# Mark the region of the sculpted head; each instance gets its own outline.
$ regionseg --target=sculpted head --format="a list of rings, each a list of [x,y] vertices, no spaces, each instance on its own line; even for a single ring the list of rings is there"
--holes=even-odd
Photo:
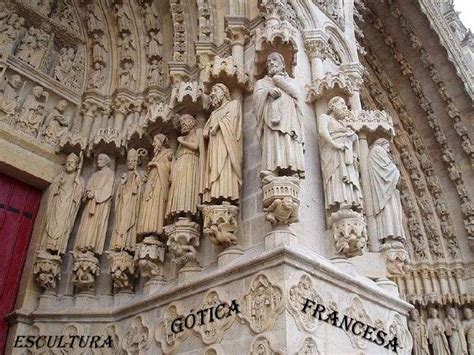
[[[328,103],[328,113],[331,114],[331,113],[338,119],[340,119],[344,117],[345,113],[348,109],[346,104],[343,98],[339,96],[334,96]]]
[[[153,140],[153,144],[155,151],[156,152],[160,150],[162,146],[168,146],[168,138],[163,134],[158,134],[156,135],[155,135]]]
[[[104,154],[102,153],[98,155],[97,160],[97,165],[99,169],[101,169],[109,165],[110,163],[110,159],[107,154]]]
[[[138,165],[138,161],[139,157],[138,151],[132,148],[133,149],[129,150],[127,157],[127,169],[130,170],[134,170],[136,169]]]
[[[179,119],[179,123],[180,129],[182,134],[187,134],[193,130],[196,124],[196,120],[195,119],[192,115],[188,114],[182,114]]]
[[[372,144],[375,146],[380,146],[388,153],[390,153],[391,149],[390,141],[385,138],[379,138]]]
[[[19,75],[15,74],[11,76],[9,81],[12,87],[17,88],[18,88],[21,83],[21,77]]]
[[[230,101],[231,99],[229,90],[224,84],[220,83],[218,83],[213,86],[211,90],[210,97],[211,103],[213,107],[218,107],[225,101]]]
[[[451,306],[448,310],[448,316],[453,317],[451,318],[456,318],[457,314],[456,309],[452,307]]]
[[[410,313],[411,313],[411,319],[415,320],[416,322],[419,318],[419,313],[417,309],[413,309]]]
[[[287,210],[293,209],[293,207],[294,207],[292,198],[287,196],[288,197],[284,197],[282,201],[282,204],[285,208]]]
[[[430,308],[429,312],[432,318],[437,318],[438,316],[438,310],[435,308]]]
[[[66,109],[67,105],[67,101],[63,100],[61,100],[55,105],[57,106],[55,106],[58,111],[62,112]]]
[[[77,170],[79,166],[80,160],[80,159],[76,154],[72,153],[71,153],[67,156],[65,164],[65,170],[68,172],[73,172]]]
[[[269,76],[272,76],[276,74],[281,74],[285,73],[285,62],[283,57],[280,53],[274,52],[273,52],[268,55],[266,63],[267,65],[267,72]]]
[[[43,93],[43,88],[40,86],[35,86],[32,90],[33,95],[37,98],[40,98]]]
[[[464,308],[464,315],[467,320],[468,320],[472,319],[473,315],[472,309],[470,308]]]

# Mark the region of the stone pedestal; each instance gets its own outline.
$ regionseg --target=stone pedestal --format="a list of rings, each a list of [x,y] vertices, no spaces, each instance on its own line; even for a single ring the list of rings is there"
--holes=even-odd
[[[54,308],[57,304],[58,298],[55,292],[50,290],[46,290],[40,295],[39,300],[39,304],[38,308],[41,309],[45,309]]]
[[[116,292],[120,293],[124,291],[128,291],[133,290],[134,285],[135,269],[135,261],[133,256],[123,250],[122,252],[110,252],[109,256],[110,264],[110,271],[113,282],[113,287]]]
[[[51,291],[56,289],[57,282],[60,278],[61,268],[62,261],[60,255],[52,255],[46,251],[40,250],[37,254],[36,262],[33,267],[33,273],[36,277],[36,280],[40,287],[45,290],[49,290]]]
[[[363,216],[361,213],[348,209],[342,209],[333,213],[332,213],[329,219],[329,224],[332,228],[335,245],[336,253],[348,257],[353,257],[358,255],[362,255],[363,251],[366,246],[367,242],[366,224]]]
[[[96,298],[92,291],[87,291],[87,290],[79,293],[75,295],[75,306],[78,308],[83,308],[92,309],[94,306],[95,308]]]
[[[96,278],[99,274],[99,261],[97,257],[95,257],[94,253],[89,251],[83,252],[75,251],[77,252],[73,252],[74,257],[74,261],[73,270],[74,274],[72,280],[72,282],[78,289],[88,291],[93,290]]]
[[[228,266],[229,264],[233,262],[243,254],[243,250],[237,246],[233,246],[226,249],[220,253],[219,254],[217,258],[218,267],[220,268]]]
[[[265,237],[264,241],[265,249],[268,250],[296,243],[297,239],[296,235],[294,234],[289,226],[278,226],[268,233]]]

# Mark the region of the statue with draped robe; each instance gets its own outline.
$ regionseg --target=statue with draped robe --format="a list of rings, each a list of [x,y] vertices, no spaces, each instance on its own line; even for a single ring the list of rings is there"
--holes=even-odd
[[[114,178],[115,174],[109,167],[110,159],[106,154],[99,154],[97,158],[97,170],[90,178],[87,184],[84,197],[85,205],[77,235],[74,249],[83,252],[90,251],[101,256],[103,252],[113,193]]]
[[[340,209],[352,209],[360,212],[362,206],[362,196],[359,178],[358,162],[359,152],[358,137],[354,130],[344,124],[343,120],[346,116],[351,114],[344,101],[341,97],[336,96],[331,99],[328,104],[328,114],[323,114],[318,117],[318,123],[319,133],[321,140],[321,159],[325,198],[326,210],[332,213]]]
[[[400,172],[390,156],[390,142],[384,138],[379,138],[373,144],[368,155],[368,170],[372,195],[373,208],[377,231],[377,235],[380,240],[391,238],[391,239],[403,241],[405,237],[402,220],[403,215],[400,197],[400,194],[397,188],[397,184],[400,177]]]
[[[434,354],[441,355],[451,355],[449,348],[448,342],[445,333],[445,327],[442,320],[438,318],[438,312],[435,308],[431,308],[429,312],[431,317],[427,319],[428,340],[433,350]]]
[[[413,355],[429,355],[429,349],[427,337],[428,336],[426,324],[420,316],[417,309],[413,309],[411,312],[411,319],[408,323],[408,327],[411,334],[413,338],[413,350],[412,348]]]
[[[203,203],[210,203],[220,202],[223,200],[231,202],[238,203],[240,190],[242,185],[242,175],[241,171],[242,161],[242,139],[241,132],[242,120],[240,107],[238,100],[231,100],[230,93],[227,87],[223,84],[217,84],[212,87],[210,96],[211,102],[214,109],[204,127],[203,131],[203,135],[207,145],[206,154],[206,158],[203,171]]]
[[[133,251],[136,243],[136,224],[138,215],[143,179],[138,170],[139,157],[147,153],[142,149],[130,149],[127,156],[127,171],[123,173],[118,187],[116,192],[115,203],[115,221],[109,249],[115,251]]]
[[[451,350],[451,355],[468,355],[468,352],[464,328],[462,322],[458,319],[456,309],[451,306],[448,310],[446,319],[444,321],[445,325],[446,333]]]
[[[184,114],[179,117],[179,127],[182,135],[177,139],[179,144],[172,164],[170,179],[171,183],[166,211],[166,218],[172,220],[180,217],[184,217],[190,220],[197,215],[200,201],[199,195],[200,191],[200,144],[202,140],[202,135],[196,128],[196,119],[192,116],[188,114]]]
[[[159,235],[163,234],[163,229],[165,217],[165,212],[169,189],[170,181],[169,182],[171,168],[172,152],[168,144],[168,140],[166,136],[162,134],[157,134],[154,138],[153,142],[154,150],[154,157],[148,164],[148,169],[140,209],[137,225],[137,234],[144,237],[148,235]]]
[[[254,111],[257,121],[257,133],[262,146],[262,176],[273,175],[297,175],[303,179],[304,176],[303,139],[303,116],[299,101],[300,92],[298,83],[286,73],[284,59],[280,53],[270,53],[267,59],[267,75],[256,82],[254,93]]]
[[[72,153],[67,156],[64,170],[60,175],[55,178],[50,187],[50,191],[47,204],[46,223],[43,233],[41,245],[41,249],[46,250],[52,253],[61,255],[65,253],[69,236],[71,232],[78,212],[85,186],[84,179],[80,176],[81,160],[76,154]]]
[[[466,337],[466,339],[468,350],[469,355],[474,355],[474,322],[473,313],[471,308],[465,308],[464,311],[465,320],[462,321],[462,323]]]

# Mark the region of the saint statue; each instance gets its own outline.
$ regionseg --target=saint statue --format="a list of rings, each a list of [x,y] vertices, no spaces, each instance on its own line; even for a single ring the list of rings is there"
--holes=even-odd
[[[463,325],[459,319],[458,320],[456,309],[451,306],[448,310],[446,319],[443,321],[445,322],[446,334],[448,337],[452,355],[468,355],[467,346],[465,336],[465,331]]]
[[[427,328],[426,324],[420,316],[418,310],[414,309],[411,312],[411,319],[408,323],[408,327],[413,338],[413,349],[412,351],[413,355],[430,355],[429,350],[427,336],[428,338]]]
[[[167,136],[159,134],[154,137],[153,143],[154,149],[154,157],[148,164],[148,168],[143,196],[141,202],[140,210],[137,225],[137,234],[140,236],[155,235],[159,235],[163,233],[163,228],[165,217],[165,212],[169,189],[170,181],[169,182],[171,168],[172,152],[169,148]]]
[[[60,175],[55,178],[50,187],[49,199],[47,203],[46,222],[42,237],[41,248],[55,254],[64,254],[67,246],[68,239],[74,224],[79,208],[84,190],[84,179],[80,176],[81,166],[81,159],[73,153],[67,156],[64,170]]]
[[[203,202],[216,202],[220,200],[232,201],[238,204],[240,189],[242,185],[242,141],[241,132],[242,120],[240,106],[238,100],[231,100],[230,93],[227,87],[223,84],[217,84],[212,87],[210,96],[211,102],[214,109],[204,127],[203,136],[207,142],[206,157],[203,174]]]
[[[377,230],[377,237],[382,240],[388,238],[401,240],[405,240],[405,235],[402,222],[402,208],[400,198],[400,194],[397,188],[397,184],[400,176],[400,173],[395,164],[390,156],[390,142],[384,138],[379,138],[373,144],[368,155],[368,170],[371,188],[374,214]]]
[[[448,344],[445,334],[445,327],[441,319],[438,318],[438,312],[435,308],[431,308],[429,312],[431,317],[427,321],[428,340],[432,347],[434,354],[441,355],[451,355]]]
[[[474,322],[473,313],[471,309],[469,308],[465,308],[464,311],[465,320],[462,323],[466,337],[469,355],[474,355]]]
[[[63,135],[67,132],[68,128],[68,122],[65,116],[64,117],[64,112],[67,106],[67,101],[61,99],[55,106],[51,113],[46,121],[47,125],[42,134],[42,140],[48,144],[53,145],[57,143]]]
[[[321,114],[318,120],[319,132],[321,140],[321,159],[325,198],[326,210],[333,212],[345,208],[360,211],[362,204],[362,197],[359,179],[358,162],[358,138],[355,132],[349,127],[344,124],[343,120],[346,116],[351,114],[342,98],[336,96],[329,101],[328,106],[328,114]]]
[[[267,59],[267,75],[256,82],[254,94],[254,111],[257,121],[257,133],[262,145],[262,175],[298,175],[304,178],[303,137],[303,117],[299,102],[299,86],[295,80],[287,75],[283,56],[278,53],[270,53]]]
[[[132,149],[128,152],[127,161],[127,171],[123,173],[120,183],[117,189],[115,200],[115,221],[110,246],[110,250],[119,251],[127,250],[128,251],[133,251],[136,243],[136,224],[139,208],[139,203],[141,196],[141,189],[143,180],[141,175],[138,170],[138,165],[139,157],[147,153],[142,149],[137,150]]]
[[[100,255],[103,253],[108,221],[113,193],[114,173],[109,167],[110,159],[106,154],[99,154],[97,158],[97,170],[90,178],[87,184],[84,199],[86,204],[82,216],[75,244],[75,249],[83,252],[90,251]]]
[[[9,77],[5,84],[0,92],[0,121],[10,122],[10,119],[14,116],[15,110],[17,106],[18,94],[17,90],[19,89],[22,82],[21,78],[18,74],[14,74]]]
[[[170,219],[181,216],[190,219],[197,214],[198,210],[200,186],[200,162],[199,147],[201,138],[196,128],[196,119],[187,113],[179,117],[179,126],[182,135],[177,139],[179,143],[172,166],[171,175],[170,179],[171,183],[166,211],[166,217]]]

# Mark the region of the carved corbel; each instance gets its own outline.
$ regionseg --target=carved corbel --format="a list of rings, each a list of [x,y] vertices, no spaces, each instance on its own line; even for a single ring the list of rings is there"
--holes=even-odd
[[[402,242],[396,241],[389,241],[384,243],[381,250],[385,257],[388,272],[393,276],[403,276],[410,272],[412,268],[409,254]]]
[[[198,223],[192,222],[185,218],[181,218],[175,223],[165,227],[165,233],[168,237],[167,245],[173,257],[173,261],[179,266],[183,266],[183,268],[198,268],[197,257],[197,252],[196,248],[200,245],[199,236],[200,238],[200,229]]]
[[[332,227],[333,234],[335,245],[336,253],[348,257],[353,257],[358,255],[362,255],[367,243],[367,239],[366,224],[362,213],[348,209],[340,209],[339,211],[332,213],[329,219],[329,226]]]
[[[33,274],[36,276],[36,280],[39,286],[45,290],[52,291],[56,289],[57,282],[61,279],[61,265],[62,261],[60,255],[52,255],[46,251],[38,250],[36,261],[33,267]]]
[[[99,265],[99,261],[97,257],[95,257],[93,252],[89,251],[83,252],[77,251],[72,253],[74,257],[74,264],[72,270],[74,274],[72,279],[72,283],[77,287],[82,290],[87,291],[92,291],[94,287],[95,280],[99,273],[100,268]]]
[[[262,179],[263,206],[266,213],[266,220],[270,222],[273,228],[276,228],[280,226],[286,226],[293,223],[298,222],[299,196],[299,179],[294,176],[276,176],[268,175]]]
[[[110,252],[109,256],[110,264],[110,271],[113,282],[113,286],[114,290],[118,292],[128,290],[133,290],[134,285],[135,263],[134,257],[125,251],[119,252]]]
[[[203,224],[203,230],[204,236],[208,238],[212,243],[226,247],[237,244],[238,240],[238,226],[239,208],[227,202],[224,202],[220,205],[203,205],[199,206],[203,214],[204,221]]]
[[[174,110],[174,112],[177,112],[184,108],[187,113],[201,112],[203,107],[207,107],[208,106],[202,87],[200,83],[196,81],[188,81],[186,82],[178,82],[173,84],[169,105],[170,109]]]
[[[161,242],[157,240],[153,237],[149,236],[150,237],[145,237],[143,241],[136,246],[136,257],[138,260],[138,266],[140,273],[142,277],[154,280],[163,280],[163,265],[165,253],[165,245]]]

